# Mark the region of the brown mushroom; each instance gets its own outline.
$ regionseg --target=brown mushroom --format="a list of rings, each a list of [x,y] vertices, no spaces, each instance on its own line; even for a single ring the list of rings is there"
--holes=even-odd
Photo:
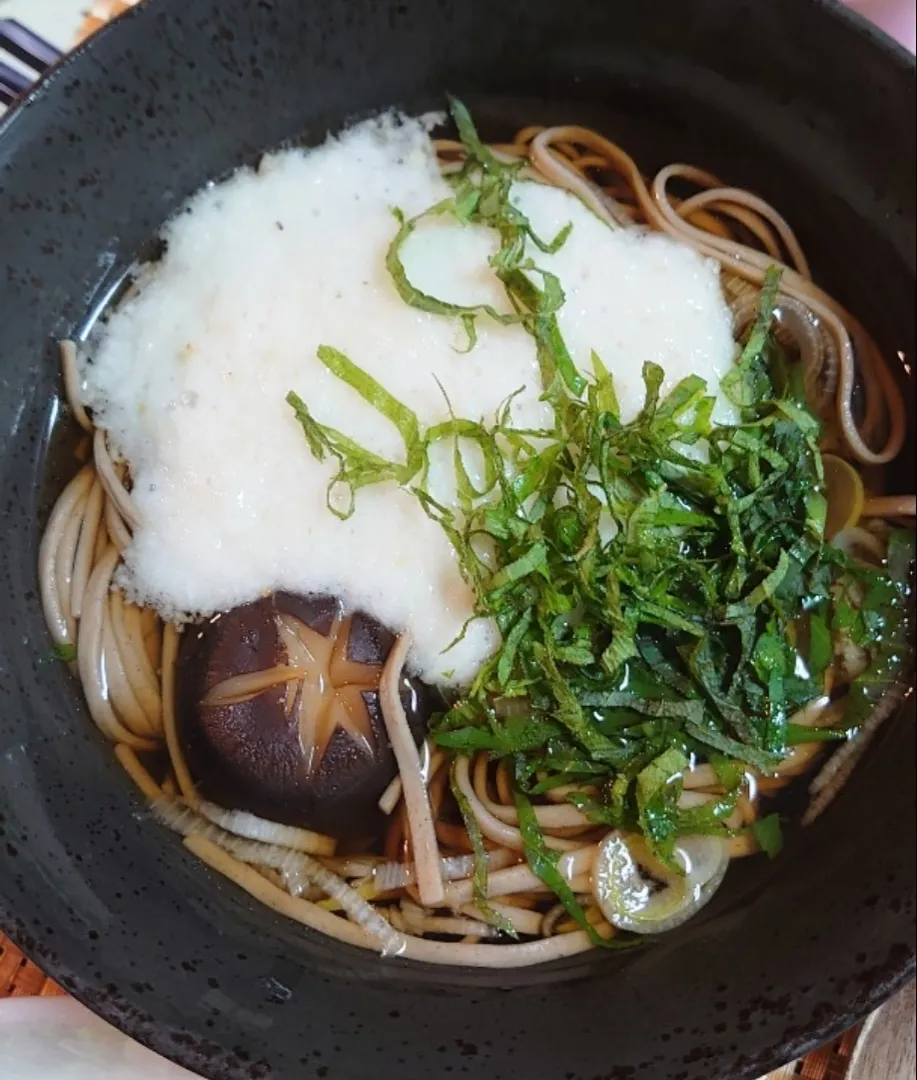
[[[280,592],[230,611],[184,633],[176,674],[176,716],[179,736],[191,774],[202,796],[228,809],[246,810],[264,818],[341,837],[372,836],[383,824],[376,804],[397,771],[380,708],[378,688],[383,666],[395,640],[392,633],[364,613],[346,613],[338,600]],[[402,701],[417,742],[422,741],[430,714],[441,705],[437,693],[418,680],[402,676]]]

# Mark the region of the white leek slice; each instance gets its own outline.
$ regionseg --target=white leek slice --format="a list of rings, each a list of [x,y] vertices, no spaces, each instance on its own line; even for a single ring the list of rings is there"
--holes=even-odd
[[[712,897],[725,875],[729,860],[727,841],[719,837],[699,835],[678,838],[673,856],[685,873],[680,874],[665,866],[652,856],[642,838],[635,834],[613,831],[599,844],[592,869],[593,891],[597,904],[607,919],[617,928],[641,934],[654,934],[675,928],[697,913]]]
[[[333,856],[337,845],[335,839],[316,832],[263,819],[246,811],[226,809],[202,800],[198,807],[199,812],[211,822],[230,833],[243,838],[275,845],[292,850],[320,856]]]

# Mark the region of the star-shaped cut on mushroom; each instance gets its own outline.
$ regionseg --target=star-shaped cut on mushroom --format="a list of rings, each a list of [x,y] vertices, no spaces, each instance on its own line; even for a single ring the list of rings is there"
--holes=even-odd
[[[287,684],[285,707],[288,716],[296,711],[308,773],[313,772],[318,766],[331,739],[339,728],[349,733],[357,746],[369,757],[373,752],[373,730],[363,694],[378,690],[382,669],[379,665],[355,662],[348,655],[352,618],[346,615],[335,618],[327,635],[323,635],[293,615],[282,613],[275,616],[277,627],[288,658],[288,665],[301,673]]]
[[[360,752],[371,758],[374,748],[373,728],[364,695],[378,690],[382,672],[381,664],[357,662],[348,655],[353,619],[338,610],[326,635],[288,612],[276,612],[274,620],[285,661],[263,670],[230,677],[213,686],[201,701],[202,706],[215,707],[238,704],[252,699],[272,687],[286,682],[284,707],[287,717],[296,716],[307,775],[312,775],[319,767],[330,742],[339,728],[346,731]]]

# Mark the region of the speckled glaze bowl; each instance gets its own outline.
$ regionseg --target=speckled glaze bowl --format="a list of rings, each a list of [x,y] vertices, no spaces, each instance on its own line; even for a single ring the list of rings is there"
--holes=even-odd
[[[316,936],[270,912],[195,862],[175,839],[153,823],[83,708],[75,682],[51,654],[36,593],[36,553],[44,512],[62,480],[47,449],[59,402],[55,340],[79,328],[179,203],[202,184],[289,140],[318,141],[328,129],[393,103],[414,110],[439,104],[447,87],[465,97],[490,136],[527,122],[581,121],[607,130],[649,169],[671,160],[691,160],[766,196],[793,221],[823,283],[869,325],[888,354],[915,357],[915,72],[913,59],[839,6],[813,0],[564,0],[156,0],[137,9],[71,57],[0,128],[0,795],[0,924],[68,990],[139,1040],[211,1078],[422,1079],[467,1075],[494,1080],[745,1080],[832,1035],[867,1012],[915,971],[915,852],[914,703],[889,724],[837,804],[810,828],[793,834],[781,859],[743,861],[703,916],[653,947],[625,956],[596,954],[516,974],[431,968],[372,956]]]

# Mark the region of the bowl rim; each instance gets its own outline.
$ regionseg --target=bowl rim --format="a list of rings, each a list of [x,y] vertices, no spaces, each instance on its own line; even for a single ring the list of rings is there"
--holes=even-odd
[[[79,973],[45,941],[16,932],[17,920],[14,908],[0,891],[0,925],[7,927],[11,940],[16,941],[52,977],[63,983],[76,999],[109,1022],[151,1048],[170,1057],[177,1052],[128,1016],[117,997],[100,998],[96,992],[97,982]],[[121,35],[134,20],[145,19],[148,11],[169,0],[143,0],[60,58],[0,120],[0,146],[14,134],[18,125],[27,121],[32,107],[42,100],[56,81],[112,37]],[[890,62],[913,74],[917,73],[917,58],[901,44],[863,16],[857,9],[838,0],[803,0],[811,6],[824,9],[827,16],[848,24]],[[917,975],[917,953],[912,952],[870,987],[858,1012],[864,1017]],[[818,1024],[807,1026],[805,1034],[791,1041],[769,1049],[798,1056],[821,1045],[842,1032],[847,1024],[835,1018],[827,1018]],[[750,1065],[740,1074],[735,1074],[731,1080],[751,1080],[759,1075],[760,1065]],[[411,962],[420,971],[429,965]],[[777,1059],[767,1058],[773,1066]]]

